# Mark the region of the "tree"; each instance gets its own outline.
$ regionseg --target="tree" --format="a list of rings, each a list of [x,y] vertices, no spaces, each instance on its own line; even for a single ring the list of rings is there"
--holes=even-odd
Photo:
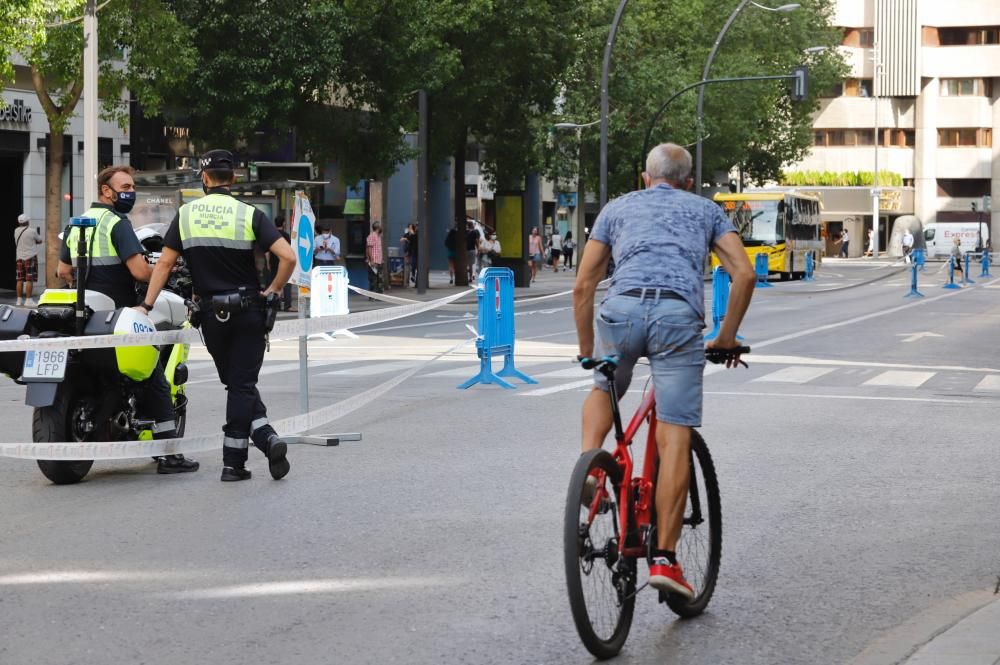
[[[186,30],[160,0],[112,0],[103,5],[99,16],[98,45],[100,65],[99,92],[102,102],[102,116],[125,126],[129,118],[128,104],[121,99],[122,90],[127,89],[148,108],[157,109],[162,103],[167,90],[183,84],[194,64]],[[64,165],[64,131],[83,93],[83,36],[81,22],[72,19],[67,21],[57,20],[46,28],[44,38],[19,47],[30,67],[33,86],[49,124],[46,154],[47,284],[54,284],[61,243],[58,238],[61,227],[61,184]]]
[[[11,60],[12,53],[22,53],[43,44],[47,35],[46,23],[61,15],[76,15],[82,12],[84,0],[6,0],[0,6],[0,81],[10,81],[14,75],[14,69]]]
[[[800,9],[790,13],[776,14],[749,7],[740,15],[725,38],[713,64],[710,78],[786,74],[796,65],[808,61],[811,79],[810,96],[803,104],[790,103],[785,82],[752,82],[710,85],[706,90],[704,120],[700,129],[704,144],[704,172],[709,182],[714,171],[726,171],[738,164],[746,178],[759,181],[777,178],[781,165],[801,159],[811,143],[811,114],[818,106],[818,93],[828,88],[847,72],[835,48],[841,36],[829,23],[832,6],[830,0],[802,0]],[[735,0],[719,3],[696,0],[683,3],[664,3],[653,0],[631,0],[614,49],[610,85],[609,190],[612,195],[636,188],[642,142],[653,115],[675,91],[700,80],[705,62],[718,31],[737,4]],[[599,111],[599,81],[602,52],[616,0],[590,0],[579,7],[587,16],[563,109],[564,118],[582,123],[597,118]],[[651,142],[671,141],[683,145],[694,144],[700,132],[695,120],[696,89],[675,100],[655,128]],[[597,185],[598,133],[596,129],[583,132],[583,153],[591,159],[585,170],[589,188]],[[566,172],[565,155],[550,166],[551,172]],[[829,46],[828,51],[807,56],[802,50],[815,46]],[[559,143],[571,148],[575,140],[565,136]]]

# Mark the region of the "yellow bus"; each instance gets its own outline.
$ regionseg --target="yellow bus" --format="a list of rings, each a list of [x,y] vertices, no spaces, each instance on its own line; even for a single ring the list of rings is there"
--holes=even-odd
[[[821,201],[816,195],[791,191],[768,191],[770,192],[718,193],[714,198],[733,223],[741,237],[751,263],[755,265],[756,256],[762,252],[768,255],[768,274],[778,274],[782,280],[801,278],[806,270],[806,254],[813,252],[814,268],[819,267],[822,244],[820,233],[821,219]],[[719,265],[718,259],[712,254],[712,267]]]

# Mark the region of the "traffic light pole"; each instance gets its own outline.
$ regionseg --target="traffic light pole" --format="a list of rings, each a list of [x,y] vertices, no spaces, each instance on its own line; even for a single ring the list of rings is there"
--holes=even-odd
[[[754,81],[783,80],[790,80],[794,82],[792,97],[793,101],[802,101],[806,97],[808,90],[808,70],[804,67],[796,67],[791,74],[783,75],[750,76],[744,77],[732,77],[703,80],[687,85],[668,98],[652,118],[646,132],[638,164],[644,165],[652,133],[663,114],[669,105],[682,94],[694,88],[698,88],[712,84]]]

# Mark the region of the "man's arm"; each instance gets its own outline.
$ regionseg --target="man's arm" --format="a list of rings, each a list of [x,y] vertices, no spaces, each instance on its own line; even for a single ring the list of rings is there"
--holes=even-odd
[[[754,290],[755,274],[740,238],[737,233],[724,233],[714,244],[713,249],[732,281],[732,285],[727,310],[718,335],[707,346],[711,348],[720,348],[727,349],[737,347],[736,334],[749,305]]]
[[[155,266],[152,271],[145,299],[145,303],[150,304],[154,304],[159,294],[166,284],[180,254],[175,250],[168,247],[164,246],[161,254]],[[145,313],[145,310],[137,305],[136,309]]]
[[[270,245],[268,250],[273,257],[277,257],[279,263],[274,280],[272,282],[263,293],[265,296],[271,293],[280,294],[284,286],[288,281],[294,270],[296,261],[294,253],[289,244],[284,238],[280,238]]]
[[[68,284],[72,284],[73,280],[73,268],[70,264],[60,260],[58,263],[56,272],[57,276]]]
[[[594,344],[593,320],[594,316],[594,303],[596,288],[607,271],[607,267],[611,252],[609,246],[599,241],[592,239],[586,246],[580,261],[573,291],[573,301],[574,315],[578,337],[579,355],[587,357],[592,356]]]
[[[153,272],[152,266],[147,262],[143,254],[134,254],[125,260],[125,264],[130,273],[135,280],[144,283],[149,282],[152,276]]]

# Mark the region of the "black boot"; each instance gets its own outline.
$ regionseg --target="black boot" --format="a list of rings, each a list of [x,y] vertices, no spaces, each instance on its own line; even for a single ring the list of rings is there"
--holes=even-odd
[[[290,464],[287,458],[287,445],[275,434],[268,437],[268,444],[266,454],[269,461],[269,470],[273,479],[278,480],[286,476],[290,469]]]
[[[226,482],[232,482],[245,480],[249,480],[251,477],[251,471],[243,467],[234,467],[224,466],[221,475],[221,481]]]
[[[157,460],[157,474],[171,474],[193,472],[197,471],[201,465],[195,460],[191,459],[187,459],[181,454],[159,457]]]

